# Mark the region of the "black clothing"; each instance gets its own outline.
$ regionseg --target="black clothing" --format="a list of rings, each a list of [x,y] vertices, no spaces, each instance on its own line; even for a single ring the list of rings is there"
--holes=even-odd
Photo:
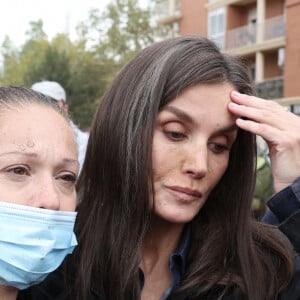
[[[280,230],[286,235],[294,247],[295,251],[300,254],[300,176],[292,184],[273,196],[268,202],[268,204],[270,211],[263,217],[262,221],[270,224],[277,225]]]
[[[57,270],[48,276],[46,280],[42,283],[27,290],[20,292],[17,300],[74,300],[74,295],[66,296],[66,287],[64,284],[64,278],[61,270]],[[300,260],[299,256],[296,260],[296,270],[294,278],[289,287],[283,292],[280,295],[276,300],[300,300]],[[194,298],[191,297],[192,291],[188,290],[178,295],[172,296],[172,295],[167,299],[172,300],[215,300],[218,296],[218,291],[214,290],[210,291],[207,293]],[[92,288],[89,292],[87,300],[114,300],[99,294],[96,290]],[[243,296],[238,296],[230,293],[222,299],[224,300],[246,300],[247,298]]]

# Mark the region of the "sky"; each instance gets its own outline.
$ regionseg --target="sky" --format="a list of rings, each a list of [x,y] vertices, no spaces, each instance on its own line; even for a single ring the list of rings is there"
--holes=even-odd
[[[109,0],[0,0],[0,9],[1,13],[0,22],[0,46],[7,34],[15,46],[21,46],[25,41],[26,37],[25,33],[29,28],[29,22],[34,21],[43,20],[43,28],[49,39],[51,39],[59,32],[68,33],[72,40],[76,37],[75,28],[78,23],[87,19],[89,10],[92,8],[104,9]]]

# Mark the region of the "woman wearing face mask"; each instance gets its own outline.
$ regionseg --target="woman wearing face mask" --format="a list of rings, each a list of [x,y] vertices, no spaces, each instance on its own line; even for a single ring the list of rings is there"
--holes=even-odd
[[[104,97],[96,113],[90,134],[86,157],[78,185],[80,203],[76,228],[79,240],[79,245],[62,270],[51,275],[44,283],[28,292],[26,299],[113,300],[167,300],[209,299],[244,300],[299,299],[299,263],[289,243],[276,228],[256,222],[251,218],[251,208],[255,179],[255,133],[266,139],[269,145],[275,186],[277,192],[285,188],[300,175],[299,145],[293,144],[297,131],[292,128],[300,122],[279,106],[251,96],[253,91],[247,71],[241,62],[235,58],[222,54],[214,44],[205,38],[193,37],[180,37],[157,43],[143,50],[121,70]],[[60,275],[67,275],[67,287]],[[289,135],[285,131],[286,127],[290,129]]]
[[[67,254],[72,252],[77,243],[73,230],[76,213],[74,212],[76,199],[75,183],[79,166],[77,160],[77,148],[75,138],[67,116],[56,104],[54,100],[26,88],[16,87],[0,87],[0,298],[5,300],[16,299],[17,289],[24,289],[45,279],[47,275],[59,266]]]

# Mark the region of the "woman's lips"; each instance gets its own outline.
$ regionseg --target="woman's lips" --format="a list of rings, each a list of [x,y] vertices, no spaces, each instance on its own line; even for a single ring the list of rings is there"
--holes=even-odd
[[[202,193],[196,190],[191,189],[182,187],[174,186],[169,187],[169,188],[173,194],[174,194],[182,200],[187,202],[191,202],[197,200],[202,197]]]

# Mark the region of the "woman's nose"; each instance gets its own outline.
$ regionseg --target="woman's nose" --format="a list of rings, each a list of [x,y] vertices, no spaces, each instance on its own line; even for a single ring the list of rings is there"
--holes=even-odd
[[[207,147],[203,146],[191,146],[191,147],[187,153],[187,156],[185,160],[184,167],[184,172],[189,176],[195,179],[199,179],[203,177],[207,174],[208,168],[208,156]]]
[[[39,181],[39,186],[36,187],[36,192],[34,196],[34,198],[33,205],[36,207],[54,210],[59,210],[60,208],[60,197],[59,193],[55,184],[55,178],[48,176],[47,177],[40,180]]]

